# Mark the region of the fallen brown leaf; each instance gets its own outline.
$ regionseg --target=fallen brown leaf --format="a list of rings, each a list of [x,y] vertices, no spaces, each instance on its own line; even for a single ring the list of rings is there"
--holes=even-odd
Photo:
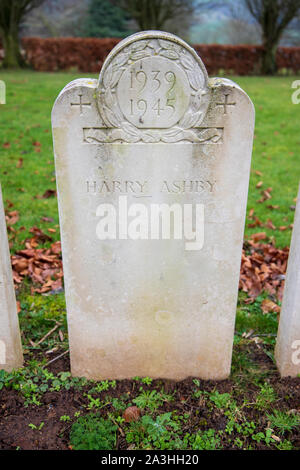
[[[23,158],[19,158],[19,159],[16,165],[17,168],[22,168],[23,164]]]
[[[279,313],[280,313],[280,308],[276,303],[269,299],[264,299],[262,302],[261,307],[264,314],[272,312]]]
[[[46,190],[42,196],[43,199],[48,198],[56,196],[57,192],[56,194],[56,190],[49,189],[47,190]]]
[[[137,421],[140,419],[141,411],[138,407],[134,406],[130,406],[124,411],[123,416],[124,420],[128,423],[130,422]]]
[[[267,237],[267,236],[266,232],[259,232],[251,235],[251,239],[255,242],[266,239]]]

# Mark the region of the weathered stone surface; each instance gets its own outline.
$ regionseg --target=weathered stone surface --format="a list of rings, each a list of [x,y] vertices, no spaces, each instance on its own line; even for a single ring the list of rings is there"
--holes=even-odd
[[[13,283],[9,249],[8,244],[6,227],[4,210],[3,206],[1,186],[0,187],[0,369],[4,369],[10,371],[15,368],[21,367],[23,362],[23,357],[18,320],[17,315],[16,301]]]
[[[52,116],[71,356],[72,374],[98,379],[146,376],[179,379],[189,376],[217,379],[226,378],[230,372],[231,356],[254,124],[254,108],[248,96],[234,83],[225,79],[208,79],[204,65],[193,49],[177,37],[160,31],[135,34],[118,44],[105,61],[98,80],[82,79],[73,81],[62,90],[55,103]],[[172,237],[163,240],[151,223],[155,204],[163,204],[185,214],[183,231],[178,218],[170,222]],[[104,228],[104,221],[109,212],[117,227],[110,223]],[[120,215],[127,205],[128,220]]]
[[[281,311],[275,354],[277,365],[280,372],[281,376],[289,376],[296,377],[300,372],[300,189],[299,187],[298,199],[295,217],[291,244],[286,277],[284,294]]]

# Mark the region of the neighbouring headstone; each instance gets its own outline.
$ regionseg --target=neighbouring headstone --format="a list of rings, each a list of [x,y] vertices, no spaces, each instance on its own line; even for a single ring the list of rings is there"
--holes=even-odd
[[[300,374],[300,188],[299,186],[298,198],[291,244],[285,283],[284,293],[280,317],[279,326],[275,351],[275,355],[277,366],[280,372],[281,376],[290,376],[294,377]]]
[[[6,86],[4,81],[0,80],[0,104],[6,104]]]
[[[78,79],[68,84],[59,95],[54,106],[52,116],[70,343],[72,374],[96,379],[146,376],[179,379],[191,376],[221,380],[230,374],[231,358],[254,123],[254,108],[247,94],[232,81],[218,78],[209,80],[204,65],[194,50],[178,37],[159,31],[150,31],[133,35],[119,43],[108,56],[101,70],[99,79]]]
[[[3,369],[7,371],[21,367],[23,363],[23,357],[17,313],[16,301],[13,283],[12,272],[6,227],[5,216],[3,205],[1,186],[0,184],[0,370]]]

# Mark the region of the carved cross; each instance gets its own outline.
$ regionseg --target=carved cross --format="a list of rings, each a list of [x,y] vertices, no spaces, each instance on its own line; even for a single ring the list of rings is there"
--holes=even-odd
[[[82,94],[79,94],[79,103],[71,103],[70,102],[71,106],[80,106],[80,116],[83,115],[83,107],[85,106],[90,107],[91,105],[91,103],[86,103],[82,102]]]
[[[216,103],[216,106],[223,106],[224,108],[224,114],[227,114],[227,106],[235,106],[236,104],[235,102],[231,103],[228,102],[228,100],[229,94],[225,94],[225,101],[222,103]]]

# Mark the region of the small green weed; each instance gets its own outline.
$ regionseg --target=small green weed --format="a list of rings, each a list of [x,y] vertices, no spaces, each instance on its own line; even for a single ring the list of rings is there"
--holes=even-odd
[[[144,415],[139,422],[132,422],[126,434],[126,442],[135,444],[138,449],[153,449],[168,450],[181,448],[182,442],[177,433],[180,429],[180,424],[172,418],[172,413],[165,413],[158,416],[154,419],[148,415]]]
[[[231,396],[229,393],[225,393],[221,394],[217,391],[216,391],[210,394],[210,400],[214,403],[217,408],[224,409],[228,408],[230,404],[231,400]]]
[[[221,433],[213,429],[209,429],[202,432],[199,432],[194,435],[186,435],[184,441],[187,446],[193,450],[217,450],[222,448],[221,441],[220,437]]]
[[[268,446],[272,443],[276,441],[271,437],[273,433],[272,429],[266,429],[266,432],[259,432],[255,434],[252,435],[252,439],[258,443],[263,442]]]
[[[174,398],[170,395],[166,394],[162,391],[158,392],[155,390],[150,391],[144,390],[141,386],[140,391],[141,391],[140,395],[133,399],[133,403],[135,403],[137,407],[141,408],[142,409],[148,409],[153,412],[154,411],[161,406],[162,406],[163,402],[170,401]]]
[[[260,390],[258,394],[257,393],[256,401],[255,405],[257,409],[261,410],[268,409],[276,400],[277,399],[276,394],[274,390],[269,384],[265,383],[264,385],[260,387]]]
[[[116,446],[116,436],[117,426],[108,419],[103,418],[97,414],[90,414],[80,417],[72,426],[70,436],[70,442],[73,449],[78,450],[113,450]]]
[[[299,416],[292,413],[288,414],[288,413],[282,411],[274,410],[275,411],[271,414],[267,414],[267,417],[270,422],[272,427],[276,428],[282,436],[285,432],[293,431],[291,430],[293,430],[300,426],[300,420]]]

